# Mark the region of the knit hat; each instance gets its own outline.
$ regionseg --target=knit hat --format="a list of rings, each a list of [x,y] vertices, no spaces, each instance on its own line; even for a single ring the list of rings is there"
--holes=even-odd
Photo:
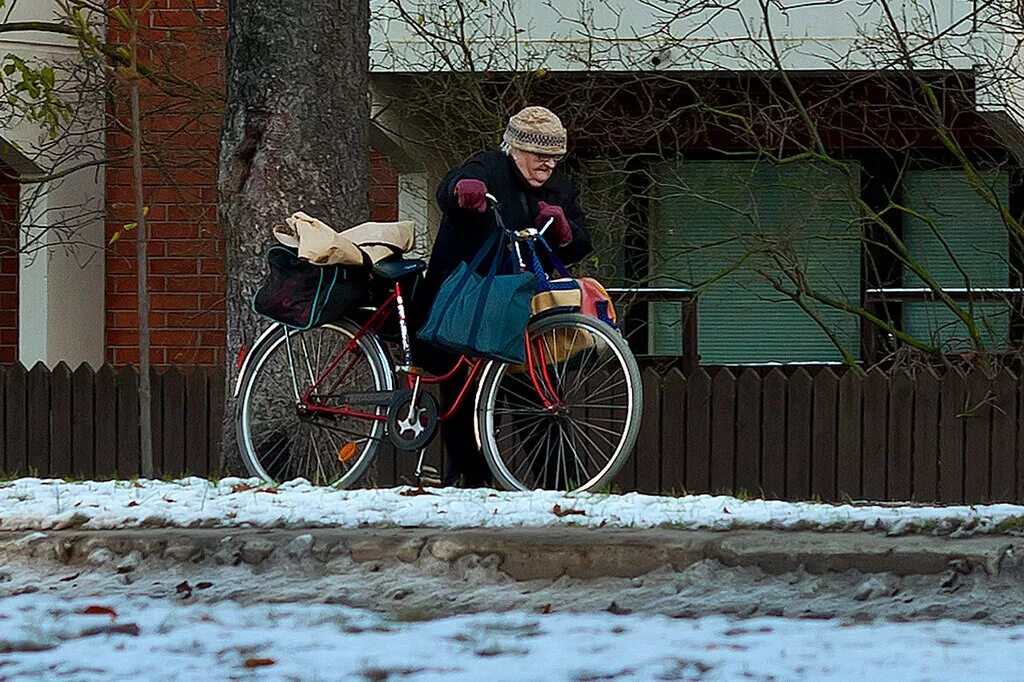
[[[556,155],[565,154],[567,138],[566,130],[557,116],[545,107],[532,106],[525,108],[510,118],[503,139],[509,147],[539,154]]]

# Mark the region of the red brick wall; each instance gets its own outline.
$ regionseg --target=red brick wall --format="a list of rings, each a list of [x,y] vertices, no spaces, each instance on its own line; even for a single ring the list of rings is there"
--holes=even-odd
[[[12,363],[18,360],[18,314],[19,310],[18,283],[19,260],[18,253],[18,212],[19,184],[5,174],[6,168],[0,168],[0,363]]]
[[[144,138],[149,152],[161,160],[146,169],[144,197],[151,233],[148,261],[152,340],[151,362],[158,364],[221,364],[225,361],[224,262],[224,238],[216,218],[216,171],[221,102],[180,102],[156,95],[149,88],[142,97]],[[223,92],[225,0],[157,0],[148,15],[146,37],[156,43],[149,56],[176,76],[193,80],[219,94]],[[106,259],[106,341],[108,362],[118,365],[138,362],[138,331],[134,232],[124,232],[124,224],[135,222],[130,159],[107,165],[107,237],[121,230],[123,236],[110,247]],[[373,220],[397,220],[397,175],[383,156],[371,153],[371,210]],[[108,136],[109,153],[114,159],[131,151],[131,137],[119,132]],[[128,130],[127,100],[119,102],[114,113],[123,129]]]
[[[371,213],[371,219],[377,221],[392,221],[398,218],[398,174],[390,165],[386,157],[371,150],[370,155],[371,193],[370,201]]]
[[[212,97],[170,98],[147,87],[142,90],[141,103],[146,156],[157,161],[148,164],[144,176],[144,198],[150,230],[148,285],[151,303],[151,361],[157,364],[221,364],[224,360],[224,240],[216,218],[216,168],[223,83],[226,0],[157,0],[142,22],[149,48],[142,51],[156,67],[205,87]],[[107,165],[107,237],[121,231],[123,236],[109,248],[106,260],[106,340],[108,361],[118,365],[138,362],[137,276],[135,232],[124,231],[124,225],[135,221],[131,158]],[[121,132],[107,136],[111,159],[125,156],[131,149],[131,137]],[[130,130],[127,97],[116,103],[112,112],[122,130]],[[125,40],[125,35],[112,26],[110,38]]]

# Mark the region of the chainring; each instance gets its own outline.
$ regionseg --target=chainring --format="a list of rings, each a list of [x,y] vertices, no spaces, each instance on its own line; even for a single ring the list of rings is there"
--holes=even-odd
[[[416,418],[411,418],[412,404],[412,389],[396,390],[388,408],[386,424],[389,440],[401,451],[417,451],[427,446],[436,434],[439,422],[439,411],[438,404],[434,396],[421,389],[417,395]]]

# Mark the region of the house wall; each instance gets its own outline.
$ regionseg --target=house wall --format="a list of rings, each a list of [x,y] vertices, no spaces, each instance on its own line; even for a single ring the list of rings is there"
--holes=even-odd
[[[74,114],[63,135],[55,140],[33,123],[22,119],[8,122],[0,132],[0,158],[22,178],[53,172],[57,175],[44,184],[32,183],[21,185],[15,235],[20,256],[1,265],[7,292],[13,280],[18,301],[15,306],[10,293],[5,294],[4,310],[17,310],[17,359],[28,366],[40,361],[52,365],[62,360],[74,365],[85,362],[96,365],[103,361],[104,284],[103,279],[103,175],[94,164],[102,164],[101,150],[104,146],[102,93],[87,90],[62,93]],[[4,33],[0,39],[0,54],[14,54],[29,61],[38,60],[54,65],[58,83],[69,76],[81,53],[70,38],[49,32]],[[4,5],[4,21],[51,21],[58,8],[53,0],[27,0]],[[6,327],[3,344],[7,347],[12,337],[12,327]]]
[[[17,205],[19,193],[19,184],[7,175],[13,171],[6,167],[0,167],[0,365],[17,361],[18,345],[18,217]]]
[[[219,365],[225,361],[225,239],[217,220],[217,163],[220,125],[219,100],[178,104],[149,90],[142,97],[145,142],[161,157],[160,168],[148,168],[143,176],[150,232],[148,285],[151,297],[151,362],[156,364]],[[127,159],[107,165],[107,237],[122,233],[106,254],[106,361],[119,365],[138,362],[137,272],[134,233],[124,231],[125,224],[135,221],[131,162]],[[218,94],[223,92],[226,3],[222,0],[168,0],[165,8],[149,12],[147,38],[160,41],[161,53],[152,55],[155,63]],[[372,153],[369,160],[372,176],[371,201],[373,220],[397,219],[398,177],[382,155]],[[131,136],[116,133],[108,138],[108,153],[114,159],[130,151]]]

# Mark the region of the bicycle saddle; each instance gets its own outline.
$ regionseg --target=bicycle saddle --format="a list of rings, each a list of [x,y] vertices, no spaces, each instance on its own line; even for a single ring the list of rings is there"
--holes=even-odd
[[[396,259],[392,260],[380,261],[373,265],[372,272],[375,276],[388,280],[395,280],[421,272],[426,269],[426,262],[420,259]]]

